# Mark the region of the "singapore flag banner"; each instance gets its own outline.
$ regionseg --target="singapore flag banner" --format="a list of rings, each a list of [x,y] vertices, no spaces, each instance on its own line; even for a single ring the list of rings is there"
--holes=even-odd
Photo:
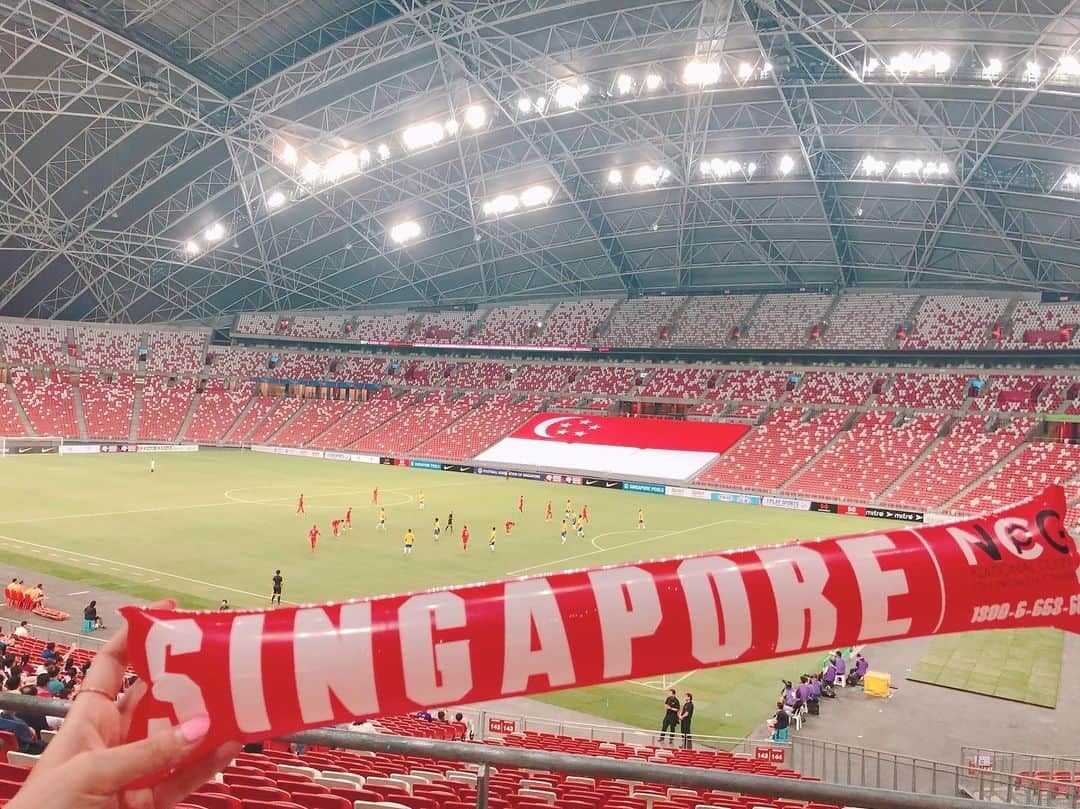
[[[687,479],[709,464],[741,438],[749,428],[747,424],[685,421],[663,419],[541,413],[535,416],[513,433],[475,457],[479,462],[524,465],[615,475],[675,479]]]

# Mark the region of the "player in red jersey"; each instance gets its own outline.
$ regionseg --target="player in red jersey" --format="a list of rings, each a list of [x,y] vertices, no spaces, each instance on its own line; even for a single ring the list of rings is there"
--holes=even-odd
[[[316,551],[317,542],[320,535],[317,525],[313,524],[313,525],[309,532],[309,540],[312,553]]]
[[[590,522],[587,504],[582,506],[581,518],[582,522],[586,523]]]
[[[347,510],[344,520],[344,528],[352,530],[352,522],[351,518],[352,508],[351,505]]]
[[[302,514],[306,513],[304,507],[304,496],[301,492],[299,499],[296,511],[297,514]]]
[[[505,532],[508,536],[511,534],[513,527],[517,524],[513,521],[507,520],[504,525]]]
[[[461,539],[462,543],[463,551],[467,551],[467,547],[469,542],[470,536],[469,530],[467,525],[464,525],[461,532]]]
[[[552,521],[552,505],[551,501],[548,501],[546,506],[545,517],[545,521]]]
[[[372,494],[372,504],[378,504],[379,491],[378,487],[374,487]]]
[[[524,509],[524,499],[523,495],[520,495],[518,503],[518,509],[519,513],[523,513]]]
[[[340,519],[335,519],[331,521],[332,535],[336,537],[340,537],[340,531],[341,525],[343,521]]]

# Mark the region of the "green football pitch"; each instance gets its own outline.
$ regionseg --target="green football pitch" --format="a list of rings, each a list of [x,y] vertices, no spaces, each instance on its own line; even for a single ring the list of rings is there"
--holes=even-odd
[[[174,597],[186,608],[213,608],[225,597],[235,607],[266,607],[274,568],[283,570],[285,601],[299,603],[405,591],[602,564],[874,530],[875,520],[627,493],[620,491],[232,451],[156,455],[156,471],[150,474],[148,455],[25,456],[0,459],[0,557],[11,563],[144,598]],[[680,690],[693,690],[698,708],[694,729],[705,734],[742,737],[763,721],[784,677],[790,679],[820,662],[817,655],[672,675]],[[651,728],[660,714],[661,684],[631,682],[548,695],[542,699],[606,719]],[[559,523],[566,499],[587,505],[591,521],[583,540],[572,534],[560,544]],[[436,514],[444,522],[452,510],[456,535],[434,544],[431,529]],[[328,522],[352,505],[354,529],[334,539]],[[370,493],[377,486],[387,513],[387,531],[378,531]],[[306,533],[314,521],[323,533],[316,554],[311,554]],[[412,556],[402,555],[402,536],[411,527],[418,538]],[[457,534],[465,523],[473,535],[468,551],[463,553]],[[497,551],[488,552],[487,539],[492,525],[498,529]],[[636,529],[637,508],[645,508],[647,529]],[[304,493],[307,516],[294,514],[299,493]],[[546,502],[553,503],[554,521],[544,522]],[[502,533],[505,520],[516,521],[511,537]],[[518,497],[525,496],[525,513],[517,513]],[[423,491],[425,510],[417,505]]]

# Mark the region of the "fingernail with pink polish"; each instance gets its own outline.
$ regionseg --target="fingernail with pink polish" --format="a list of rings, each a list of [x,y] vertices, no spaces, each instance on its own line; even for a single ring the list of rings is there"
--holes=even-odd
[[[199,716],[186,721],[177,727],[176,732],[181,741],[187,743],[191,743],[197,741],[206,735],[210,726],[210,720],[208,716]]]

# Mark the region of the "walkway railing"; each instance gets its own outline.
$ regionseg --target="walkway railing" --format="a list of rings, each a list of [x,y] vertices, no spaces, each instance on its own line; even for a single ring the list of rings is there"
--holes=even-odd
[[[46,625],[28,624],[32,637],[38,640],[51,641],[68,646],[77,646],[83,649],[98,649],[106,643],[108,639],[90,634],[76,633],[58,629]]]
[[[965,795],[980,800],[1028,805],[1053,806],[1072,809],[1078,806],[1080,785],[1043,778],[1020,778],[1012,772],[977,768],[819,740],[800,735],[792,735],[790,767],[805,775],[820,778],[825,781],[852,786],[902,790],[929,796],[948,796]]]
[[[769,798],[781,798],[878,809],[996,809],[1000,804],[948,795],[930,795],[780,777],[667,765],[595,756],[581,756],[471,743],[438,741],[381,734],[370,734],[339,730],[318,730],[298,734],[288,739],[299,743],[456,761],[478,765],[477,809],[487,809],[487,778],[498,766],[558,772],[574,775],[616,778],[628,781],[717,790]],[[0,708],[12,711],[59,716],[66,715],[70,703],[12,694],[0,694]]]

